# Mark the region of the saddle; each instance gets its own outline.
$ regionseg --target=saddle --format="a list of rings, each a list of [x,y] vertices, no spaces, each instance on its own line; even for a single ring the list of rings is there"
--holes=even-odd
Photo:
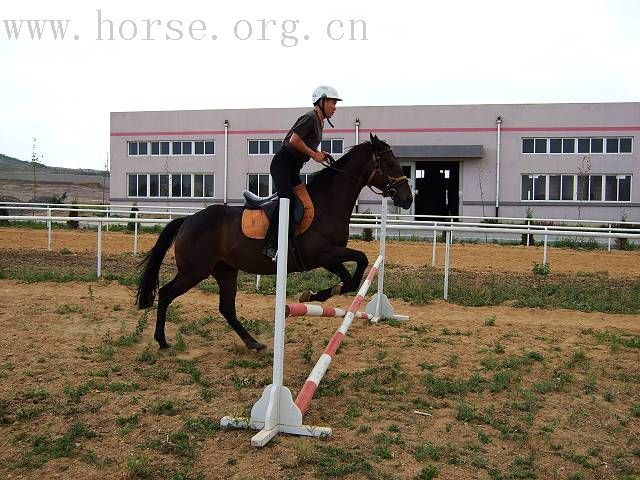
[[[244,191],[243,194],[245,201],[241,224],[243,234],[249,238],[256,239],[265,239],[269,223],[269,219],[278,205],[279,197],[275,194],[268,197],[259,197],[248,191]],[[314,216],[314,207],[304,184],[300,184],[293,188],[295,198],[292,207],[294,210],[294,218],[296,225],[294,234],[296,236],[300,235],[306,231],[312,223]]]

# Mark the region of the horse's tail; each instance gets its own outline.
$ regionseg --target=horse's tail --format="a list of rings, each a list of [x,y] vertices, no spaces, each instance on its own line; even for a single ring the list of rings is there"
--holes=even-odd
[[[186,217],[181,217],[173,220],[162,230],[156,243],[153,248],[149,251],[139,265],[143,270],[139,278],[137,293],[136,298],[136,303],[140,309],[152,307],[159,287],[159,273],[161,265],[166,253],[173,243],[177,234]]]

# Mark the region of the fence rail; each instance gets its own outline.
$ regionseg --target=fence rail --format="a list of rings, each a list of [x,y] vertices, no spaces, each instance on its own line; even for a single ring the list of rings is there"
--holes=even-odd
[[[629,231],[615,231],[611,228],[567,227],[563,229],[559,227],[515,225],[476,224],[469,226],[453,222],[444,224],[435,222],[431,225],[426,225],[423,221],[416,224],[400,224],[386,227],[409,232],[421,231],[433,233],[433,243],[432,266],[435,266],[437,233],[445,231],[445,260],[444,283],[444,299],[448,299],[448,292],[450,261],[450,250],[454,233],[472,232],[481,233],[490,232],[518,235],[544,235],[543,264],[547,265],[548,253],[548,237],[578,237],[609,238],[609,248],[611,239],[625,239],[640,240],[640,233],[629,233]],[[103,225],[108,225],[112,223],[123,223],[123,218],[95,217],[54,216],[35,216],[9,215],[0,216],[0,220],[46,222],[48,233],[48,249],[51,250],[51,238],[52,222],[78,221],[80,219],[85,223],[96,225],[97,235],[97,262],[96,271],[97,277],[101,277],[102,251],[102,233]],[[134,223],[133,248],[134,257],[137,254],[138,230],[138,224],[166,224],[172,220],[164,218],[139,218],[136,214],[136,218],[127,218],[125,223]],[[380,223],[360,223],[350,224],[350,228],[370,229],[377,230],[381,228]]]

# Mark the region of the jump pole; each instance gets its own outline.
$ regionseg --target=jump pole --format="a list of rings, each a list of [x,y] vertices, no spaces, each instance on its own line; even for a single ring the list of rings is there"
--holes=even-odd
[[[341,325],[330,340],[324,352],[312,370],[296,399],[295,404],[303,415],[305,414],[313,395],[330,364],[334,355],[347,332],[354,318],[356,312],[363,300],[383,260],[383,256],[379,255],[353,301],[346,314]]]
[[[285,313],[286,317],[299,317],[303,316],[312,317],[337,318],[341,318],[345,316],[347,311],[343,309],[323,305],[300,303],[286,304]],[[374,317],[372,314],[360,311],[354,313],[354,319],[365,319],[371,321]],[[407,320],[408,316],[394,315],[393,318],[397,320]],[[380,269],[378,272],[378,277],[380,274]]]
[[[295,303],[291,304],[287,304],[285,308],[285,317],[299,317],[303,316],[314,317],[337,318],[343,318],[348,313],[345,309],[331,307],[322,305],[299,303]],[[364,319],[371,320],[373,316],[365,312],[358,311],[354,313],[354,319]]]

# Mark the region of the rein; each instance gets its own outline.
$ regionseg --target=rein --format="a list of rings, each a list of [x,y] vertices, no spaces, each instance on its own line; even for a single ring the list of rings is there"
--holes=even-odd
[[[382,169],[381,164],[381,155],[392,151],[390,147],[379,152],[373,148],[372,157],[374,168],[365,183],[373,193],[385,197],[392,197],[396,195],[399,187],[405,183],[409,183],[407,177],[403,175],[396,177],[386,175]],[[344,174],[360,182],[364,180],[360,177],[358,177],[344,170],[334,166],[335,162],[336,162],[331,155],[327,154],[326,157],[326,161],[321,163],[324,167]],[[371,182],[377,174],[386,177],[387,181],[383,189],[379,191],[375,191]]]

